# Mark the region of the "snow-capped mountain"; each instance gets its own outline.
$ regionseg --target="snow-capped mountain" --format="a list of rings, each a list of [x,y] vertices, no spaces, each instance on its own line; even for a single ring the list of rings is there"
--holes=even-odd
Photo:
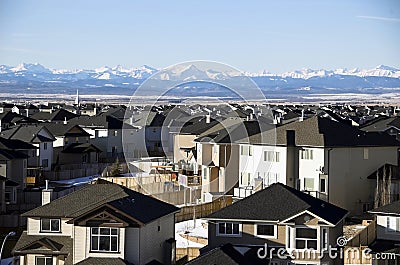
[[[278,74],[269,72],[265,70],[258,73],[242,73],[231,69],[224,71],[210,69],[205,66],[189,64],[181,65],[164,70],[160,70],[146,65],[135,68],[129,68],[119,65],[112,67],[106,66],[94,69],[49,69],[37,63],[23,63],[15,66],[0,65],[0,93],[53,93],[59,91],[59,93],[68,93],[78,88],[83,93],[109,93],[130,94],[145,80],[153,75],[156,85],[176,80],[189,82],[199,80],[222,80],[227,79],[238,84],[244,80],[244,76],[248,76],[266,93],[271,94],[312,93],[378,93],[382,91],[400,91],[400,70],[389,66],[380,65],[372,69],[337,69],[333,70],[317,69],[304,69]],[[192,86],[192,94],[198,91],[199,85]]]

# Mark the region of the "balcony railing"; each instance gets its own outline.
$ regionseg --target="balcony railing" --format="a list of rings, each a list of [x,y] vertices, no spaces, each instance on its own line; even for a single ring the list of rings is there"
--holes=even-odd
[[[318,191],[314,191],[302,190],[302,192],[306,193],[316,198],[326,201],[328,201],[328,195],[325,193],[320,192]]]
[[[246,187],[242,187],[234,188],[234,197],[240,198],[244,198],[249,196],[255,193],[254,188],[253,186],[244,186]]]

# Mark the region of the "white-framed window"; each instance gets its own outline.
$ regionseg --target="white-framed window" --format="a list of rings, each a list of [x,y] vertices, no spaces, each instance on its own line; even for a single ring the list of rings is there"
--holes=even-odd
[[[47,145],[46,141],[43,145],[43,149],[46,150],[47,150]]]
[[[256,224],[255,227],[255,234],[257,237],[270,238],[276,238],[277,236],[277,225],[273,224]]]
[[[53,258],[50,256],[36,256],[35,259],[35,265],[52,265],[53,263]]]
[[[118,252],[119,230],[118,228],[95,227],[94,227],[92,227],[91,230],[91,243],[90,250],[94,252]]]
[[[279,152],[271,151],[267,151],[269,150],[265,151],[264,152],[264,161],[273,162],[280,162],[280,154]]]
[[[232,222],[218,222],[217,225],[217,236],[241,236],[242,223]]]
[[[309,191],[315,191],[314,186],[314,178],[304,178],[304,190]]]
[[[253,154],[252,146],[249,146],[249,151],[248,155],[250,156],[254,155]]]
[[[267,172],[266,176],[265,181],[266,186],[269,186],[275,183],[276,183],[280,182],[278,181],[280,176],[280,174],[275,172]]]
[[[114,137],[118,136],[118,131],[116,130],[115,129],[113,133]]]
[[[61,230],[61,219],[43,218],[41,220],[41,231],[39,232],[60,232]]]
[[[400,218],[387,216],[387,232],[394,233],[400,232]]]
[[[303,149],[301,150],[300,151],[300,158],[306,160],[313,160],[313,150],[311,149]]]
[[[252,156],[253,154],[252,146],[242,146],[244,145],[240,146],[240,154],[243,156]]]
[[[298,249],[312,249],[316,250],[317,248],[317,230],[316,228],[302,227],[296,227],[295,230],[296,237],[295,238],[295,248]]]

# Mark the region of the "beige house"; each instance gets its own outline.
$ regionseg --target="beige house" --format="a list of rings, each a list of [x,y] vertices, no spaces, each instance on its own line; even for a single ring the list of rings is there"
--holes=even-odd
[[[210,251],[228,243],[241,248],[241,252],[245,257],[247,252],[252,253],[253,258],[269,260],[273,264],[287,264],[282,261],[291,264],[302,264],[325,265],[343,264],[343,260],[330,256],[326,251],[337,246],[337,239],[342,236],[343,221],[348,212],[341,208],[282,184],[278,183],[270,186],[249,196],[210,215],[206,218],[209,224],[208,241],[208,247],[202,251]]]
[[[174,264],[175,254],[174,224],[175,214],[179,209],[174,206],[115,184],[91,184],[79,190],[56,200],[50,202],[51,190],[43,190],[43,206],[26,212],[23,216],[28,218],[27,225],[27,231],[23,232],[13,251],[15,256],[20,256],[20,264],[38,265],[97,264],[147,264],[151,262],[159,262],[165,264]]]

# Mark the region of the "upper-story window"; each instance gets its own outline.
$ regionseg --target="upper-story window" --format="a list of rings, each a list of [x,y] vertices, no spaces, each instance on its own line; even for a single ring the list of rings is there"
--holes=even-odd
[[[39,232],[60,232],[61,230],[61,224],[60,226],[61,221],[60,219],[44,218],[42,218],[41,221],[41,231]]]
[[[387,232],[393,232],[395,233],[400,232],[400,218],[394,217],[387,217]]]
[[[271,151],[264,151],[264,161],[273,162],[280,162],[280,154],[279,152]]]
[[[113,133],[114,137],[118,136],[118,131],[116,130],[115,129]]]
[[[46,141],[43,145],[43,149],[46,150],[47,150],[47,145]]]
[[[239,223],[231,222],[221,222],[217,223],[217,235],[220,236],[240,236],[241,234],[241,226],[243,226]]]
[[[246,156],[252,156],[253,154],[252,146],[242,146],[241,145],[240,150],[241,155]]]
[[[302,149],[304,150],[300,150],[300,158],[302,159],[309,160],[313,160],[313,150],[311,149]]]
[[[90,250],[96,252],[118,252],[119,233],[118,228],[114,228],[92,227],[91,230],[91,246]]]
[[[260,237],[271,238],[276,238],[277,234],[277,226],[273,224],[256,224],[255,235]]]
[[[35,265],[52,265],[53,263],[53,258],[50,256],[38,256],[36,257],[35,258]]]
[[[317,229],[311,228],[298,228],[300,227],[296,228],[296,236],[295,240],[296,244],[296,249],[317,249]]]

